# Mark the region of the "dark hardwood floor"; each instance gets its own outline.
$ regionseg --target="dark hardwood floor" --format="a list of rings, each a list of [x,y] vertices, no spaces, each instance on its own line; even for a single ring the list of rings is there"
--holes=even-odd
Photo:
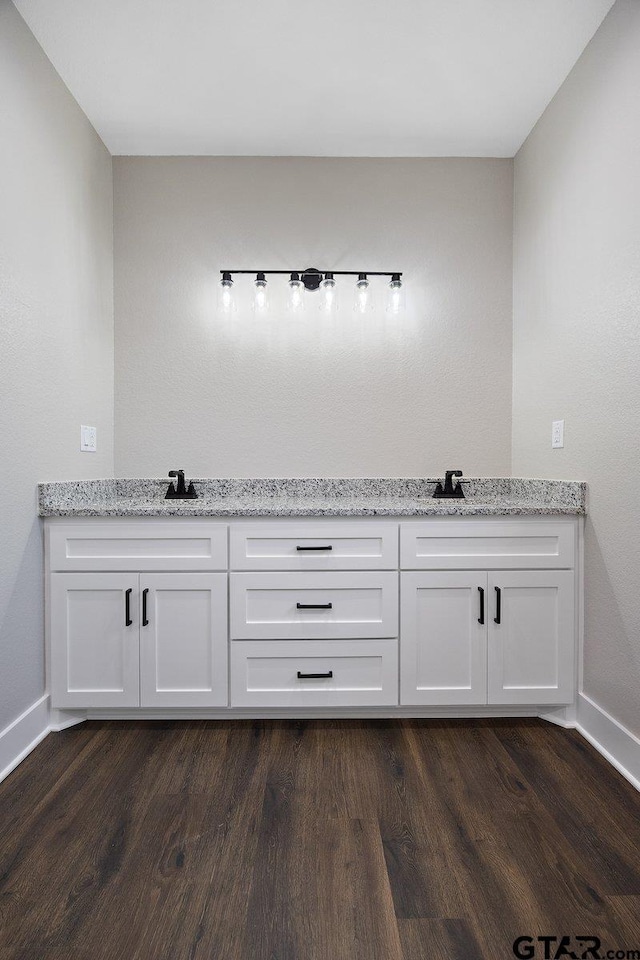
[[[48,737],[0,787],[0,960],[481,960],[513,958],[512,942],[519,936],[593,936],[602,939],[602,950],[640,950],[640,795],[577,734],[537,721],[393,721],[91,722]],[[574,940],[561,956],[583,956]],[[545,957],[543,943],[530,956]]]

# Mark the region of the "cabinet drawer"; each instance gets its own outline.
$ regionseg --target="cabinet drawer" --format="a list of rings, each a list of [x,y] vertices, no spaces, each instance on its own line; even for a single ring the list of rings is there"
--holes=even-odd
[[[301,639],[395,637],[398,631],[398,576],[396,572],[332,573],[319,572],[309,573],[233,573],[230,578],[230,605],[231,637],[235,639]]]
[[[230,539],[230,563],[233,570],[271,570],[396,569],[398,564],[398,528],[396,523],[382,524],[339,522],[290,524],[284,523],[247,524],[241,523],[232,525]]]
[[[289,641],[236,641],[231,644],[231,706],[311,707],[393,705],[398,704],[398,669],[397,640],[366,640],[311,641],[300,645]]]
[[[51,569],[58,571],[179,571],[224,570],[227,566],[227,524],[203,522],[159,521],[122,523],[115,519],[108,519],[102,522],[83,522],[51,525],[49,536]]]
[[[402,569],[456,569],[571,568],[574,564],[574,525],[571,521],[563,522],[482,521],[432,521],[401,523],[400,528],[400,555]]]

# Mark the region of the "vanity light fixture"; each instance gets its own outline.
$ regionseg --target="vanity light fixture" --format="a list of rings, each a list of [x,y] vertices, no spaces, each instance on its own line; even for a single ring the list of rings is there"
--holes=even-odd
[[[321,291],[320,308],[323,313],[333,313],[337,307],[337,290],[336,277],[349,276],[357,278],[355,293],[355,313],[364,314],[370,312],[373,306],[370,277],[389,277],[389,303],[387,309],[392,315],[399,315],[403,306],[402,272],[380,271],[322,271],[315,268],[308,268],[304,270],[221,270],[220,312],[227,315],[235,310],[233,299],[233,275],[250,274],[255,275],[254,313],[258,316],[265,316],[268,310],[267,275],[288,275],[289,296],[288,300],[289,310],[295,316],[303,313],[305,306],[304,291]]]

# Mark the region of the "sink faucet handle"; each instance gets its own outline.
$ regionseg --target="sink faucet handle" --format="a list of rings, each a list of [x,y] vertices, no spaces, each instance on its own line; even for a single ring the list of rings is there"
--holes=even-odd
[[[165,499],[197,499],[197,495],[192,481],[187,489],[183,470],[172,470],[167,474],[171,478],[177,478],[177,482],[175,486],[170,482]]]
[[[170,483],[166,498],[181,497],[185,494],[185,487],[184,470],[170,470],[167,476],[177,478],[177,482],[175,487]]]
[[[460,480],[454,487],[453,477],[461,478],[463,474],[461,470],[448,470],[445,474],[445,480],[444,485],[440,482],[437,483],[434,494],[434,498],[464,498],[464,494],[461,485],[463,481]]]
[[[444,492],[450,495],[454,493],[453,477],[462,477],[462,470],[450,470],[445,472],[445,479]]]

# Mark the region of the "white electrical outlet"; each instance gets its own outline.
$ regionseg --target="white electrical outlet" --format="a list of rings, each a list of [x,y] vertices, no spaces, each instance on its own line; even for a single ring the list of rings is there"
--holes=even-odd
[[[564,420],[552,421],[552,439],[551,444],[552,448],[564,448]]]
[[[80,450],[83,452],[96,452],[97,448],[97,431],[95,427],[91,426],[81,425],[81,441]]]

